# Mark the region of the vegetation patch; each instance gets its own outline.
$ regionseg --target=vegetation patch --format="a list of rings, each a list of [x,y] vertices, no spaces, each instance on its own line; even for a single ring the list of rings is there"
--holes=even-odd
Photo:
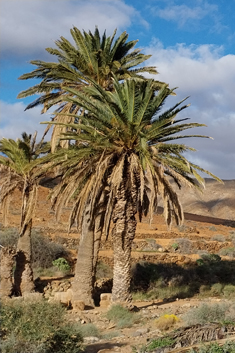
[[[160,317],[156,320],[155,321],[155,326],[160,330],[165,331],[170,329],[174,327],[176,323],[180,322],[179,321],[179,319],[176,315],[172,314],[166,314]]]
[[[114,322],[116,325],[116,327],[120,329],[126,327],[132,327],[134,323],[138,321],[140,318],[139,314],[130,312],[127,308],[125,308],[120,305],[113,305],[108,311],[106,314],[107,319]]]
[[[10,300],[12,301],[3,302],[1,306],[1,347],[3,353],[50,353],[54,352],[59,353],[71,353],[80,352],[82,349],[82,336],[78,326],[72,325],[65,321],[65,309],[60,305],[56,303],[49,303],[43,300],[25,302],[20,300]]]
[[[196,348],[188,350],[187,353],[234,353],[235,351],[235,343],[233,342],[228,342],[220,346],[218,343],[211,343],[210,345],[199,347],[201,348]]]
[[[228,303],[221,303],[208,305],[204,303],[197,308],[196,308],[189,310],[184,316],[183,314],[183,319],[186,325],[189,326],[199,324],[204,324],[208,323],[213,322],[223,323],[230,322],[230,323],[235,322],[235,308],[234,304]]]

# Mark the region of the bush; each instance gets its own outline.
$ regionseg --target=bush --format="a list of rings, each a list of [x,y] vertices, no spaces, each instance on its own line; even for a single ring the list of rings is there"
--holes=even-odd
[[[135,322],[139,319],[139,315],[135,313],[130,312],[127,308],[125,308],[120,305],[113,305],[108,311],[106,314],[107,319],[110,320],[111,320],[116,324],[117,328],[132,327]]]
[[[164,331],[169,329],[173,327],[179,320],[179,319],[176,315],[170,314],[172,315],[166,314],[163,316],[162,316],[156,320],[155,321],[155,326],[160,330],[164,330]]]
[[[163,348],[171,346],[175,343],[175,340],[171,339],[173,338],[165,337],[160,337],[162,338],[155,339],[150,342],[147,346],[145,350],[145,351],[150,352],[157,348]]]
[[[229,256],[227,257],[234,258],[235,256],[235,249],[234,247],[230,247],[228,248],[224,248],[219,251],[219,254],[222,256]]]
[[[33,268],[47,268],[51,267],[53,261],[60,257],[67,256],[67,251],[62,245],[49,241],[49,239],[41,234],[41,232],[34,228],[31,235],[32,241],[32,264]],[[16,247],[19,235],[17,228],[6,228],[0,231],[0,244],[5,247]]]
[[[220,322],[222,323],[227,321],[227,320],[231,321],[235,321],[235,317],[231,310],[234,306],[232,306],[228,303],[213,304],[209,305],[208,305],[204,303],[197,308],[192,309],[187,312],[183,317],[183,319],[188,326],[194,325],[197,324],[203,324],[213,322]]]
[[[220,234],[216,234],[218,235],[214,235],[211,239],[211,240],[221,242],[225,242],[225,240],[226,240],[224,236]]]
[[[57,267],[60,270],[58,271],[66,272],[71,270],[70,266],[67,261],[67,260],[63,258],[59,258],[57,259],[52,262],[53,266]]]
[[[222,294],[223,288],[223,284],[220,283],[216,283],[211,286],[211,290],[210,291],[212,295],[217,296]]]
[[[200,347],[199,349],[195,350],[196,349],[192,349],[189,351],[186,352],[189,353],[235,353],[235,343],[233,342],[228,342],[223,345],[219,345],[218,343],[213,343],[207,346]]]
[[[193,247],[192,243],[193,242],[188,239],[184,238],[180,238],[176,239],[177,246],[178,244],[177,251],[180,253],[187,254],[191,254],[192,252]]]
[[[17,243],[19,235],[19,233],[17,229],[15,228],[4,228],[0,230],[0,244],[5,247],[11,247],[16,248]]]
[[[224,285],[223,292],[224,296],[227,298],[234,299],[235,297],[235,286],[230,284],[225,286]]]
[[[73,353],[81,351],[82,336],[77,327],[69,325],[65,320],[65,309],[60,305],[56,303],[49,303],[43,300],[25,302],[21,300],[11,300],[13,301],[3,302],[1,308],[1,326],[2,348],[3,353],[54,353]]]

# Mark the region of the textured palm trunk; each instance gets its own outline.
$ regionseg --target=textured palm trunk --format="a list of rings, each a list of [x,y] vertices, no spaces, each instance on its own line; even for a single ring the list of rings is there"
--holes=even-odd
[[[113,280],[112,299],[113,302],[130,302],[132,299],[130,291],[131,273],[131,251],[132,243],[134,239],[135,235],[137,222],[135,218],[136,210],[134,199],[131,197],[126,197],[124,190],[121,190],[119,199],[117,201],[114,211],[114,227],[112,231],[114,258]]]
[[[9,297],[12,295],[13,289],[13,279],[12,281],[13,275],[13,267],[15,259],[15,253],[14,249],[10,248],[1,248],[1,266],[0,271],[1,277],[0,292],[1,298],[5,297]]]
[[[75,274],[74,279],[72,285],[73,297],[73,301],[80,300],[84,302],[86,306],[94,307],[94,302],[92,297],[93,293],[93,270],[94,248],[94,228],[92,225],[90,213],[90,208],[89,203],[85,210],[82,226],[82,232],[80,240],[75,270]]]
[[[17,295],[24,295],[22,294],[33,292],[35,288],[33,279],[32,260],[31,236],[32,224],[32,219],[35,206],[36,203],[37,187],[35,184],[31,184],[27,178],[25,182],[23,194],[23,202],[21,220],[21,225],[20,234],[17,246],[16,264],[16,268],[14,274],[14,290]]]
[[[14,290],[17,295],[24,295],[22,294],[33,292],[35,288],[33,279],[32,260],[31,240],[31,236],[32,220],[27,224],[23,233],[20,237],[18,241],[17,248],[16,262],[16,266],[14,274]]]

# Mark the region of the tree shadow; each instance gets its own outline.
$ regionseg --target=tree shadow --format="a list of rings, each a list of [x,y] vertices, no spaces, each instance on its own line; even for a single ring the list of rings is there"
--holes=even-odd
[[[164,289],[172,288],[173,293],[171,296],[171,290],[165,292],[170,295],[166,298],[161,298],[167,301],[173,301],[177,298],[180,299],[189,298],[199,293],[201,286],[207,286],[209,287],[216,283],[220,283],[224,285],[230,284],[235,285],[235,260],[221,260],[219,256],[215,257],[210,254],[203,259],[201,259],[192,264],[185,266],[181,266],[176,264],[172,264],[141,262],[137,263],[133,269],[132,286],[132,293],[141,292],[153,294],[160,295],[164,294]],[[179,289],[175,295],[174,291],[175,287]]]

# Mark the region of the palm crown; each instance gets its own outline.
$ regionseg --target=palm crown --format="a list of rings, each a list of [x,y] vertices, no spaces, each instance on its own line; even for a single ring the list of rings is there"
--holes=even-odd
[[[6,208],[8,199],[14,191],[15,189],[19,189],[23,194],[23,200],[29,189],[32,189],[31,199],[30,202],[23,202],[22,208],[21,225],[21,232],[22,232],[27,223],[29,218],[32,219],[32,212],[35,206],[36,194],[36,187],[44,172],[43,168],[38,168],[39,165],[43,163],[44,159],[41,155],[49,151],[49,144],[44,142],[36,143],[36,138],[37,134],[35,132],[34,136],[23,133],[22,138],[17,140],[2,138],[0,141],[0,152],[4,154],[4,156],[0,156],[0,164],[4,171],[2,181],[0,203],[2,203],[5,217],[8,210]]]
[[[63,160],[63,150],[58,151],[54,164],[60,164],[65,173],[61,184],[55,189],[54,200],[58,213],[64,202],[72,197],[76,199],[70,220],[70,226],[76,219],[82,223],[83,206],[89,197],[92,201],[93,210],[97,207],[101,194],[105,188],[109,190],[108,199],[106,206],[105,229],[107,235],[109,228],[110,220],[114,217],[113,213],[120,191],[124,186],[126,196],[132,199],[140,216],[149,210],[151,214],[157,205],[158,193],[163,197],[165,208],[165,216],[168,224],[171,224],[173,214],[177,222],[181,222],[183,218],[181,206],[167,176],[172,177],[179,187],[184,183],[193,186],[203,185],[203,180],[197,171],[202,171],[214,177],[211,173],[188,161],[182,154],[188,150],[195,150],[183,144],[172,143],[173,140],[189,137],[207,137],[199,135],[180,135],[179,133],[187,129],[205,125],[196,123],[184,123],[187,118],[176,120],[176,115],[188,105],[181,106],[182,101],[164,112],[160,110],[171,92],[166,85],[156,92],[154,80],[136,82],[129,79],[120,84],[115,77],[113,81],[114,92],[108,92],[94,82],[82,92],[74,89],[67,89],[73,95],[66,97],[68,101],[84,108],[86,113],[81,117],[81,123],[77,134],[77,124],[68,124],[74,131],[66,134],[63,138],[75,141],[74,145],[66,153],[66,160]]]
[[[31,61],[37,68],[31,72],[21,76],[20,79],[26,80],[32,78],[37,78],[42,79],[40,83],[20,93],[17,98],[23,98],[38,93],[42,95],[25,108],[28,109],[41,104],[45,105],[42,112],[46,112],[52,106],[59,105],[56,111],[66,113],[78,113],[80,107],[62,98],[72,94],[73,93],[67,91],[67,87],[72,88],[81,89],[88,83],[86,77],[93,78],[99,85],[107,90],[112,90],[112,75],[115,74],[119,80],[131,77],[142,78],[141,73],[146,72],[156,74],[157,72],[154,67],[136,67],[151,56],[142,54],[140,49],[133,49],[138,41],[127,41],[128,36],[125,31],[115,40],[116,30],[113,35],[107,37],[105,31],[101,38],[97,27],[94,33],[82,31],[83,33],[75,27],[70,31],[76,45],[71,44],[68,40],[63,37],[56,41],[57,49],[47,48],[47,52],[57,57],[58,62],[46,62],[38,60]],[[57,126],[52,135],[52,150],[54,151],[59,138],[59,134],[67,129],[62,130]],[[55,116],[55,120],[59,122],[72,122],[71,118],[63,114],[63,117]],[[159,88],[162,83],[156,80],[156,84]]]

